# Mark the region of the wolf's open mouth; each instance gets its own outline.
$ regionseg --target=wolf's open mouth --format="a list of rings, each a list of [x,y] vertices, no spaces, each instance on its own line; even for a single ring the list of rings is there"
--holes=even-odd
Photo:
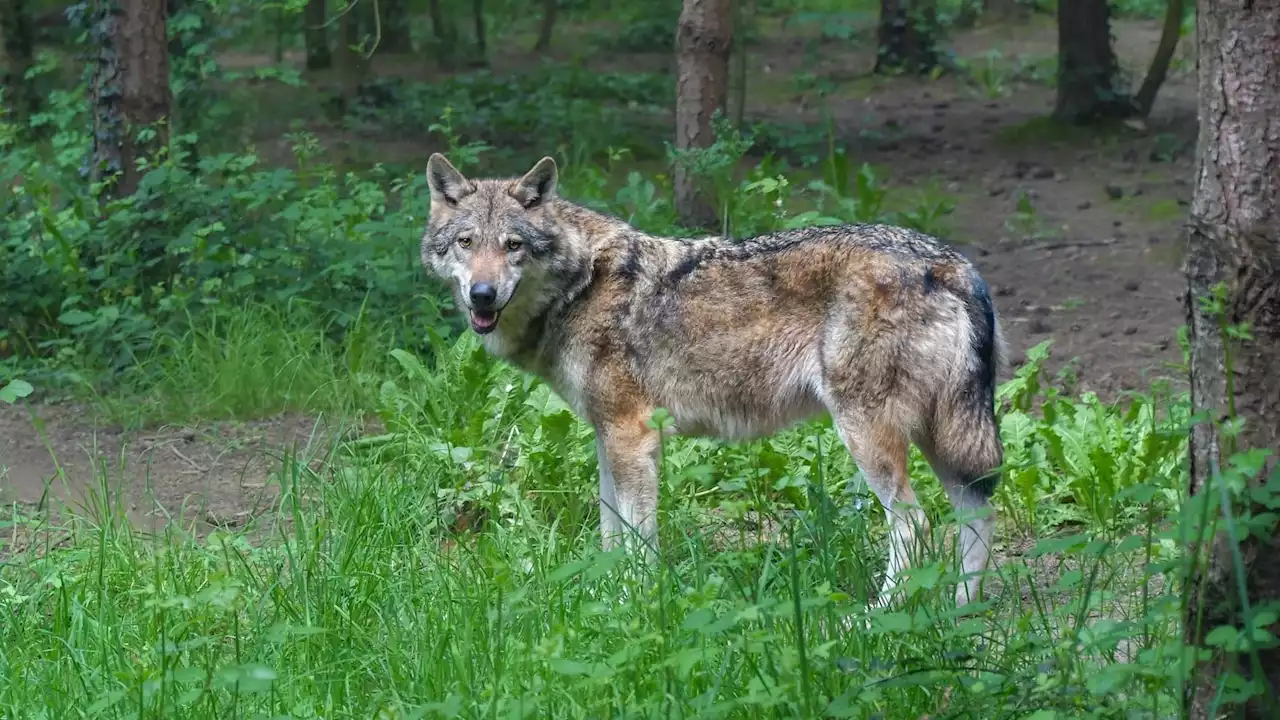
[[[498,311],[483,311],[471,310],[470,315],[470,321],[472,329],[479,334],[487,334],[496,328],[500,312]]]

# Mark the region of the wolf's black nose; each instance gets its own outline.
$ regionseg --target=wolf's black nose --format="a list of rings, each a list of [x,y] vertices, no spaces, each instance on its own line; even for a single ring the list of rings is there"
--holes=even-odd
[[[473,308],[479,310],[485,310],[491,308],[496,301],[497,297],[497,291],[491,284],[481,282],[473,285],[470,290],[470,298]]]

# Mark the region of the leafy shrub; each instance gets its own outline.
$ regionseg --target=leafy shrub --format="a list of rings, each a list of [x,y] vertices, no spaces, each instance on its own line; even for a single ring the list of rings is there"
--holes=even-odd
[[[354,117],[392,129],[419,134],[448,107],[456,134],[483,140],[509,150],[547,153],[548,149],[562,146],[590,155],[577,155],[584,160],[597,160],[600,149],[613,145],[626,145],[639,157],[655,155],[647,150],[665,130],[668,109],[675,103],[674,79],[667,75],[644,73],[599,73],[582,68],[545,62],[536,69],[504,76],[485,71],[454,76],[439,82],[413,83],[397,78],[380,78],[365,85],[362,103],[355,106]]]
[[[13,147],[0,162],[0,182],[8,188],[0,244],[0,311],[10,343],[20,353],[41,356],[69,353],[119,370],[148,349],[158,328],[192,308],[257,300],[272,303],[305,296],[336,318],[338,331],[365,305],[379,318],[400,318],[406,331],[440,322],[417,262],[417,243],[426,217],[422,177],[391,178],[377,169],[362,177],[308,164],[316,149],[313,138],[301,134],[293,137],[298,169],[266,167],[253,153],[204,156],[188,168],[187,148],[197,140],[192,135],[174,138],[170,155],[146,174],[134,196],[115,200],[86,187],[76,171],[89,141],[63,117],[51,164],[32,146]],[[76,119],[73,96],[58,97],[60,111]]]

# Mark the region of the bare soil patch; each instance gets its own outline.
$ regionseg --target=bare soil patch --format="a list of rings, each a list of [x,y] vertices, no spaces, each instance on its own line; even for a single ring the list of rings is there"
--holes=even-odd
[[[217,527],[241,527],[259,514],[272,509],[279,497],[279,474],[289,458],[307,461],[323,456],[332,443],[333,429],[315,418],[295,415],[238,423],[216,423],[196,427],[164,426],[126,432],[117,427],[96,425],[82,407],[65,405],[0,406],[0,504],[18,507],[21,515],[47,517],[55,523],[70,514],[95,520],[122,514],[138,529],[150,533],[177,522],[183,530],[201,535]]]

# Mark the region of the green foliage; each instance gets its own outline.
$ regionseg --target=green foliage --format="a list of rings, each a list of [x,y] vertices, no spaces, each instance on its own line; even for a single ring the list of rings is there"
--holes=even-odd
[[[5,385],[0,386],[0,402],[10,405],[14,404],[19,400],[27,397],[33,392],[34,388],[27,382],[19,378],[8,381]]]
[[[1112,404],[1047,376],[1048,344],[1036,346],[997,395],[1006,464],[997,497],[1001,567],[987,577],[989,601],[957,612],[949,601],[957,578],[945,493],[918,452],[909,467],[934,529],[928,555],[908,574],[902,603],[880,611],[865,608],[885,552],[883,514],[828,421],[809,422],[767,439],[737,445],[684,437],[663,441],[661,563],[648,568],[621,554],[597,552],[598,484],[592,433],[545,384],[489,357],[472,333],[456,333],[450,297],[421,271],[417,248],[427,208],[420,164],[432,143],[467,172],[517,172],[548,152],[560,157],[562,193],[655,233],[678,234],[666,170],[685,161],[714,189],[726,229],[737,236],[817,224],[887,221],[942,235],[954,201],[935,191],[907,199],[890,190],[884,174],[836,145],[834,127],[718,122],[716,144],[702,151],[663,154],[674,90],[671,76],[551,63],[509,74],[474,72],[424,83],[376,77],[362,85],[345,131],[410,135],[424,142],[423,157],[354,174],[328,164],[320,138],[300,130],[287,136],[292,157],[276,163],[241,147],[253,112],[245,87],[278,80],[310,104],[317,88],[284,67],[239,74],[220,69],[213,49],[262,34],[260,5],[221,1],[186,3],[170,24],[178,112],[173,140],[130,199],[108,200],[80,174],[90,145],[83,86],[52,91],[28,134],[0,119],[0,353],[5,359],[0,404],[15,404],[35,391],[79,386],[108,418],[127,424],[262,416],[283,411],[377,417],[381,434],[337,442],[315,457],[281,456],[271,481],[279,503],[241,530],[193,539],[174,526],[144,542],[103,492],[96,525],[76,516],[61,527],[12,507],[0,521],[0,715],[392,717],[474,716],[921,717],[1167,717],[1176,713],[1189,664],[1181,635],[1189,537],[1222,531],[1239,540],[1274,528],[1278,480],[1261,481],[1259,453],[1232,453],[1203,498],[1185,499],[1188,401],[1161,384]],[[610,4],[610,31],[593,39],[614,49],[669,53],[679,2]],[[820,41],[859,42],[878,4],[817,0],[761,0],[758,10],[820,27]],[[971,81],[991,98],[1052,77],[1052,62],[1008,61],[994,52],[971,65]],[[1275,640],[1265,630],[1280,609],[1263,605],[1207,633],[1208,644],[1247,655]],[[1010,228],[1040,233],[1035,207],[1021,201]],[[1228,700],[1257,692],[1236,675],[1222,684]],[[596,18],[597,2],[561,2],[566,13]],[[939,26],[950,26],[963,4],[939,2]],[[1119,12],[1163,12],[1162,3],[1126,2]],[[489,14],[505,17],[515,4],[490,2]],[[33,73],[55,74],[47,55]],[[815,74],[804,88],[829,90]]]
[[[1008,472],[1000,490],[1005,504],[1028,530],[1074,524],[1127,527],[1153,506],[1162,515],[1176,509],[1186,481],[1184,464],[1190,413],[1186,398],[1173,396],[1164,384],[1155,384],[1151,395],[1135,394],[1119,405],[1105,405],[1091,392],[1075,398],[1055,387],[1045,385],[1043,365],[1049,356],[1049,340],[1028,350],[1027,361],[997,395],[1002,408],[1001,427]],[[1142,507],[1119,500],[1135,492],[1135,488],[1148,488]]]
[[[334,332],[342,332],[366,303],[380,319],[400,318],[405,332],[439,320],[434,306],[425,298],[422,275],[415,271],[417,241],[425,219],[421,175],[394,179],[378,168],[360,177],[311,162],[317,147],[305,132],[292,136],[297,169],[264,166],[255,154],[222,154],[203,157],[188,168],[188,148],[196,142],[195,136],[175,137],[167,157],[146,174],[136,195],[111,201],[84,187],[75,171],[88,141],[76,128],[75,96],[54,96],[54,109],[41,120],[60,128],[54,139],[53,163],[32,147],[17,147],[0,161],[0,183],[13,190],[5,202],[0,262],[0,312],[10,344],[26,354],[101,364],[104,369],[123,369],[151,348],[156,331],[197,308],[256,301],[272,303],[306,296],[335,318]]]
[[[854,470],[829,424],[811,423],[759,442],[728,446],[702,439],[668,439],[662,469],[662,562],[653,568],[596,548],[595,464],[590,431],[542,384],[492,360],[471,333],[452,340],[432,334],[428,356],[393,350],[374,406],[388,433],[337,445],[318,457],[283,456],[272,481],[280,490],[278,506],[251,527],[198,540],[175,533],[140,543],[109,507],[100,526],[73,526],[63,548],[0,568],[2,708],[42,707],[57,717],[84,703],[113,712],[211,717],[237,712],[311,716],[535,714],[562,717],[646,715],[845,717],[996,714],[1010,706],[1068,717],[1108,717],[1127,710],[1165,716],[1175,705],[1179,664],[1176,598],[1159,592],[1176,566],[1178,544],[1147,527],[1131,535],[1085,510],[1079,534],[1043,540],[990,578],[992,601],[958,613],[947,604],[956,576],[944,539],[908,576],[904,604],[868,612],[863,603],[883,553],[883,521],[865,485],[844,483]],[[1027,370],[1001,389],[1006,415],[1067,403]],[[1086,457],[1104,450],[1141,455],[1131,435],[1085,430],[1077,437]],[[1088,483],[1092,477],[1047,457],[1024,471],[1043,475],[1035,484]],[[1126,416],[1119,410],[1086,402],[1075,411],[1095,413],[1091,428],[1119,428]],[[946,501],[918,458],[912,466],[932,513]],[[1116,501],[1144,519],[1161,510],[1153,495],[1132,494]],[[1048,437],[1057,421],[1021,414],[1033,434]],[[54,531],[21,514],[9,521],[38,535]],[[1037,557],[1060,558],[1047,583]],[[1014,495],[1000,495],[1001,512],[1010,513]],[[228,336],[261,330],[248,322]],[[1153,478],[1156,495],[1169,479]]]
[[[441,82],[412,83],[393,77],[375,79],[366,84],[354,117],[393,131],[419,133],[447,107],[451,108],[456,133],[519,152],[546,152],[546,148],[565,147],[581,162],[603,159],[591,154],[608,145],[628,145],[637,155],[658,156],[651,140],[657,127],[665,126],[665,114],[674,102],[671,77],[652,73],[599,73],[582,67],[546,62],[527,72],[500,75],[487,71],[456,75]]]

